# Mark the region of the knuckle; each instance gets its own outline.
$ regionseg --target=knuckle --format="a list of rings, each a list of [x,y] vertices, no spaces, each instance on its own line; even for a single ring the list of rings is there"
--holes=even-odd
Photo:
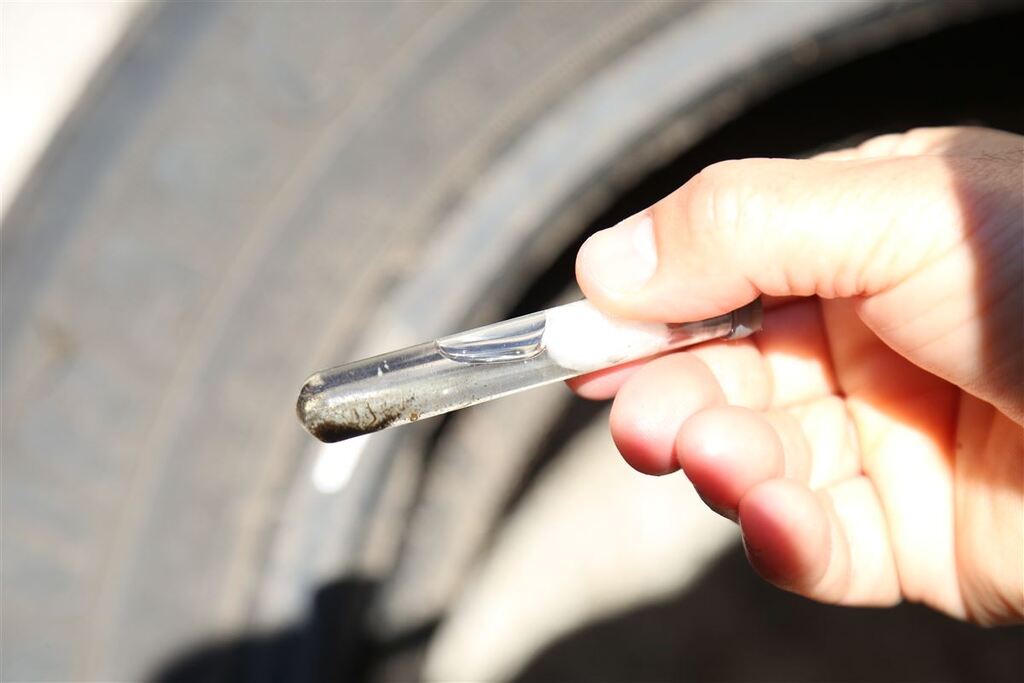
[[[886,134],[867,139],[856,148],[860,153],[868,155],[875,153],[888,152],[896,148],[903,138],[903,134]]]
[[[948,144],[956,129],[941,127],[918,127],[909,130],[903,134],[902,139],[897,151],[906,154],[921,154],[942,151]]]
[[[711,234],[719,236],[736,233],[744,221],[744,215],[747,211],[747,204],[751,194],[748,185],[742,178],[743,161],[725,161],[716,163],[703,169],[685,186],[685,199],[687,211],[688,225],[699,234]]]

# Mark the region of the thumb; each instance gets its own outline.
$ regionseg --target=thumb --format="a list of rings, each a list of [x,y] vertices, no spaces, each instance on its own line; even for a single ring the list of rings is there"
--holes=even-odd
[[[723,162],[709,167],[653,207],[593,236],[582,246],[577,259],[577,279],[585,295],[601,308],[622,317],[666,321],[687,321],[718,315],[749,302],[761,293],[778,296],[817,295],[825,298],[874,295],[891,287],[964,240],[965,221],[951,159],[934,156],[839,161],[823,160],[752,159]]]

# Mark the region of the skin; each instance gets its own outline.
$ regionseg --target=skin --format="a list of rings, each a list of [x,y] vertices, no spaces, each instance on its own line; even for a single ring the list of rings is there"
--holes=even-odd
[[[714,164],[645,212],[592,236],[577,255],[577,279],[587,298],[609,313],[628,318],[663,321],[694,320],[724,313],[764,294],[767,307],[763,331],[748,340],[715,343],[579,378],[571,386],[588,399],[614,398],[610,421],[613,439],[626,460],[642,473],[663,474],[682,468],[710,508],[739,523],[750,563],[765,579],[783,588],[829,604],[886,606],[907,598],[961,619],[987,625],[1021,622],[1024,614],[1024,137],[979,128],[933,128],[875,138],[858,147],[803,160],[751,159]]]

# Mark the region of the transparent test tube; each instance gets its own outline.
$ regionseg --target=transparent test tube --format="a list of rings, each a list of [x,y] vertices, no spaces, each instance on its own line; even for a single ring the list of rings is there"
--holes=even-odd
[[[762,313],[760,299],[727,314],[700,321],[674,324],[650,323],[612,318],[602,313],[586,299],[314,373],[303,386],[297,404],[298,416],[308,431],[323,442],[333,442],[442,414],[513,393],[713,339],[738,339],[760,329]]]

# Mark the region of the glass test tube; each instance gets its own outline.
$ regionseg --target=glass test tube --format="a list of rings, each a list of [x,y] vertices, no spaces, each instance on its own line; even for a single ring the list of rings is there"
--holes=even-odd
[[[760,299],[724,315],[695,322],[668,324],[623,320],[604,315],[586,299],[314,373],[303,386],[297,404],[298,416],[308,431],[323,442],[333,442],[453,411],[499,397],[713,339],[740,339],[760,329],[762,313]]]

